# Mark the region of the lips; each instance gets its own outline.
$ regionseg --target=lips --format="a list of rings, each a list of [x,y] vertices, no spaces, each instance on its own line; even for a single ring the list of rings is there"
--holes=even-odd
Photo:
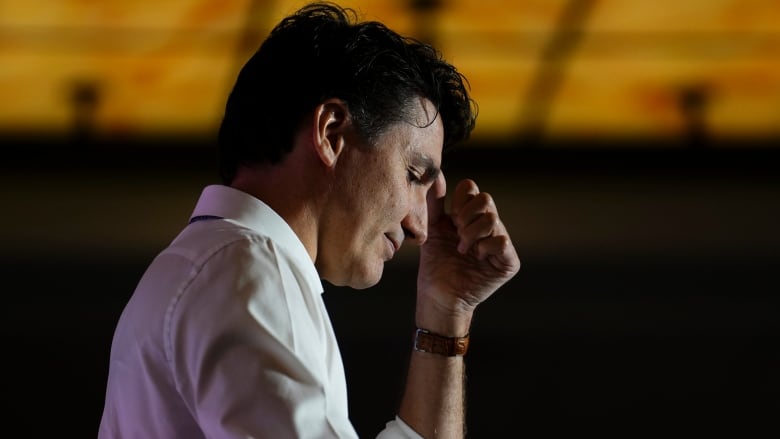
[[[399,250],[400,246],[400,242],[399,242],[392,238],[389,234],[384,234],[392,248],[392,253],[394,254]]]

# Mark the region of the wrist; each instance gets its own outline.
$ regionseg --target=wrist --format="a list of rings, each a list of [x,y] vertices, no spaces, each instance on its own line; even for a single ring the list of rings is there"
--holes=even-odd
[[[448,337],[462,337],[468,334],[470,330],[472,315],[471,313],[460,313],[446,312],[428,307],[418,306],[417,308],[415,322],[417,328],[423,328],[431,332]]]
[[[416,328],[420,328],[445,337],[464,337],[469,334],[470,326],[470,320],[466,321],[452,320],[441,320],[417,317],[416,322]]]

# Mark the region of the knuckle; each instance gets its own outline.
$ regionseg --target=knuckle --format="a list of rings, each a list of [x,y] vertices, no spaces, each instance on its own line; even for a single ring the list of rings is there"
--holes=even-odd
[[[489,193],[485,192],[481,192],[475,196],[479,203],[482,207],[488,210],[493,210],[495,207],[495,203],[493,197]]]
[[[499,225],[500,221],[499,222],[499,217],[497,213],[492,211],[489,211],[484,214],[485,221],[492,227],[495,227]]]

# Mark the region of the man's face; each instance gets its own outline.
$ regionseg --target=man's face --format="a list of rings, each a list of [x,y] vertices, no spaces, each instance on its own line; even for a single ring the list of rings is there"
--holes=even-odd
[[[339,157],[335,169],[335,184],[319,228],[318,254],[315,263],[322,278],[335,285],[347,285],[358,289],[370,287],[380,280],[385,262],[393,257],[405,239],[420,245],[427,239],[427,214],[426,195],[435,180],[440,168],[443,142],[443,124],[433,105],[428,100],[420,100],[413,124],[406,122],[399,122],[390,127],[379,139],[376,146],[355,144],[354,136],[348,136],[345,148]]]

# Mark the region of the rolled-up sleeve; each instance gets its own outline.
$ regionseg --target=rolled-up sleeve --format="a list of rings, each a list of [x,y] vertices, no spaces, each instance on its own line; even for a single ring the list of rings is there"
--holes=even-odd
[[[394,420],[387,422],[385,429],[377,435],[377,439],[425,439],[421,436],[405,423],[400,417],[396,416]]]

